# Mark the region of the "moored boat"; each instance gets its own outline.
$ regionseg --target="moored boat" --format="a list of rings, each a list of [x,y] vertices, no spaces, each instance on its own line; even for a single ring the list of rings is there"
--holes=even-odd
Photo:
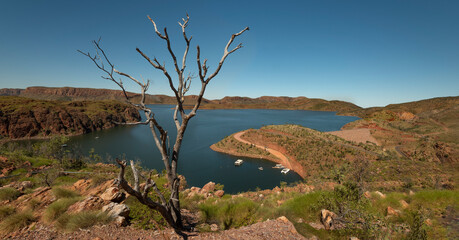
[[[239,159],[235,161],[234,164],[235,166],[239,166],[242,165],[243,161],[242,159]]]
[[[283,168],[285,167],[281,164],[277,164],[272,168]]]

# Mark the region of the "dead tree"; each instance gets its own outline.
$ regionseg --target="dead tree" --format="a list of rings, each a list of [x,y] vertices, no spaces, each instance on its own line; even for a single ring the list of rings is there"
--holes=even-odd
[[[188,26],[189,16],[188,16],[179,23],[186,46],[180,67],[176,56],[171,46],[171,42],[166,28],[160,33],[155,22],[148,15],[148,18],[153,25],[156,35],[166,42],[167,48],[169,53],[172,58],[177,78],[175,81],[166,69],[165,63],[161,64],[156,58],[151,59],[137,47],[137,52],[156,69],[163,72],[175,97],[176,103],[173,119],[177,130],[177,133],[173,147],[169,146],[169,139],[168,132],[158,123],[152,110],[146,106],[146,93],[150,85],[149,79],[147,82],[138,80],[131,75],[116,69],[100,45],[100,39],[93,42],[96,52],[95,54],[80,52],[91,59],[97,67],[106,74],[102,78],[109,80],[117,84],[121,89],[127,102],[139,110],[144,112],[146,119],[144,122],[123,123],[129,125],[137,125],[141,124],[148,125],[154,138],[155,144],[159,151],[166,170],[169,190],[171,194],[168,200],[160,191],[151,176],[146,180],[145,184],[141,188],[139,177],[139,173],[131,159],[130,163],[134,177],[134,184],[132,187],[124,178],[125,169],[127,165],[126,161],[116,160],[121,168],[118,179],[120,185],[125,191],[134,196],[143,204],[154,210],[158,211],[173,228],[177,230],[183,230],[180,208],[179,193],[180,180],[177,173],[180,150],[183,138],[189,122],[196,114],[200,106],[206,88],[209,83],[220,71],[227,57],[242,47],[242,43],[231,49],[230,48],[235,38],[239,36],[249,29],[248,27],[237,33],[233,34],[224,49],[223,55],[220,60],[217,67],[213,73],[208,76],[207,58],[201,63],[200,50],[199,44],[197,47],[197,60],[198,74],[201,84],[201,88],[199,93],[190,112],[187,114],[184,109],[185,95],[191,86],[192,74],[185,75],[186,63],[192,37],[188,37],[186,33],[186,27]],[[121,77],[127,78],[134,82],[140,87],[141,93],[141,98],[139,103],[132,102],[123,84]],[[159,200],[155,201],[148,197],[148,193],[153,189]],[[118,80],[114,77],[120,77]]]

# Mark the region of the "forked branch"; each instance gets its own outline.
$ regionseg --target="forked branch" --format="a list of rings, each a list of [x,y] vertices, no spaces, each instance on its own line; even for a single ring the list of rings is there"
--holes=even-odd
[[[102,78],[112,81],[120,87],[127,102],[145,113],[146,121],[123,123],[125,125],[148,125],[154,138],[156,146],[159,150],[166,170],[170,195],[167,200],[164,194],[160,191],[152,177],[147,178],[143,187],[141,187],[140,180],[141,175],[132,160],[130,163],[134,178],[134,186],[130,185],[124,178],[127,162],[115,159],[120,166],[118,180],[120,185],[125,191],[134,196],[143,204],[160,212],[169,224],[177,230],[183,229],[181,219],[179,193],[180,179],[177,174],[179,154],[184,135],[190,119],[195,116],[203,98],[204,93],[208,84],[220,71],[227,57],[242,47],[242,43],[231,49],[230,48],[235,38],[249,30],[248,26],[238,33],[233,34],[226,45],[222,56],[215,71],[208,77],[207,59],[201,62],[200,46],[197,46],[197,54],[198,76],[201,82],[201,88],[190,113],[186,114],[183,107],[185,96],[189,91],[194,75],[190,73],[185,75],[186,63],[192,38],[185,33],[190,19],[188,15],[179,23],[186,46],[179,68],[176,56],[171,46],[171,42],[166,27],[161,33],[154,20],[148,16],[153,25],[156,35],[165,41],[177,75],[177,83],[167,71],[165,63],[161,64],[156,58],[150,58],[137,47],[137,52],[155,68],[164,74],[175,97],[176,103],[173,118],[177,131],[174,145],[170,147],[168,132],[158,123],[152,110],[146,106],[146,95],[150,82],[140,81],[131,75],[116,69],[104,51],[99,44],[100,40],[93,41],[96,51],[94,55],[80,51],[79,52],[91,59],[97,67],[106,74]],[[133,103],[120,78],[128,78],[139,86],[141,90],[141,98],[139,103]],[[147,195],[152,189],[158,198],[158,202],[153,200]]]

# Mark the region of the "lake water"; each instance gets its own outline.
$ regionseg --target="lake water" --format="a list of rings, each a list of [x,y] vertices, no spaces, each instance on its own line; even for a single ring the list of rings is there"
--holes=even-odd
[[[191,119],[184,138],[180,154],[178,172],[186,177],[188,185],[200,187],[210,181],[223,184],[225,192],[234,193],[256,189],[258,187],[262,189],[272,188],[279,185],[281,181],[289,183],[302,180],[300,176],[291,171],[287,175],[281,174],[280,169],[271,168],[276,164],[264,160],[244,158],[244,164],[238,167],[234,167],[234,161],[239,158],[212,151],[209,147],[223,138],[236,132],[251,128],[259,128],[264,125],[279,124],[297,124],[321,131],[333,131],[338,130],[346,123],[357,120],[357,117],[339,116],[332,112],[293,110],[279,110],[245,109],[243,110],[199,110],[197,115]],[[136,126],[123,126],[70,138],[69,145],[76,145],[84,152],[89,152],[92,147],[102,157],[109,155],[113,157],[119,157],[125,154],[126,158],[141,161],[142,166],[160,171],[164,168],[159,154],[148,126],[140,125]],[[175,126],[172,120],[173,110],[171,105],[150,105],[158,121],[169,133],[172,144],[175,137],[176,131]],[[258,170],[258,167],[264,167],[263,171]]]

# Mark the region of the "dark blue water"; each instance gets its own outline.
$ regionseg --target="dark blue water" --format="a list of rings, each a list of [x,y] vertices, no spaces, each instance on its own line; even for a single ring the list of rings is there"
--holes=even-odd
[[[236,132],[251,128],[259,128],[264,125],[277,124],[297,124],[321,131],[333,131],[338,130],[346,123],[357,120],[357,117],[337,116],[334,112],[282,110],[264,110],[260,109],[250,110],[199,110],[197,115],[190,122],[182,144],[180,155],[178,172],[186,177],[189,186],[196,186],[201,187],[210,180],[225,185],[224,190],[229,193],[235,193],[254,189],[258,187],[262,189],[271,188],[279,185],[281,181],[290,183],[301,180],[300,176],[291,171],[285,175],[280,173],[280,169],[273,169],[274,163],[265,160],[244,158],[244,164],[238,168],[234,166],[235,157],[212,151],[209,147],[223,138]],[[71,138],[69,145],[78,145],[83,152],[89,152],[92,147],[102,158],[108,154],[113,157],[118,157],[124,154],[129,159],[141,161],[142,166],[160,171],[164,168],[159,154],[148,126],[138,125],[140,126],[122,126],[112,129],[92,133]],[[151,105],[160,124],[168,130],[172,145],[176,132],[175,126],[172,119],[173,113],[172,105]],[[264,167],[263,171],[258,170],[259,166]]]

